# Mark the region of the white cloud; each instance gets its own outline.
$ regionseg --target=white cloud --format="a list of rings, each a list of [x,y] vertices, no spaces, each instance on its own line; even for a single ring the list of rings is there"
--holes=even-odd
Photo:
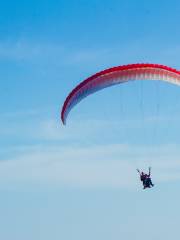
[[[65,127],[58,121],[50,119],[45,120],[36,115],[36,111],[33,111],[32,119],[29,115],[29,111],[27,111],[29,121],[27,125],[26,118],[21,123],[17,121],[17,114],[15,114],[12,122],[15,122],[15,126],[9,124],[5,125],[1,124],[0,132],[14,137],[19,136],[24,137],[25,140],[36,139],[40,139],[39,143],[35,145],[34,141],[29,145],[25,146],[20,144],[17,147],[13,146],[6,147],[0,152],[5,158],[1,157],[0,168],[0,187],[7,186],[11,187],[23,184],[38,184],[89,188],[134,188],[141,184],[138,179],[136,168],[143,168],[145,171],[150,164],[153,168],[153,175],[155,182],[180,181],[180,172],[179,146],[175,144],[153,146],[120,144],[101,143],[93,142],[85,144],[86,139],[96,136],[103,136],[104,129],[111,129],[112,132],[126,128],[128,129],[141,127],[141,121],[137,120],[122,121],[92,120],[74,121],[70,123]],[[153,116],[147,119],[149,125],[156,120]],[[167,120],[166,117],[161,119],[162,124]],[[8,114],[5,119],[9,118]]]
[[[89,67],[88,63],[94,66],[98,66],[105,67],[117,65],[140,62],[152,62],[166,64],[172,64],[172,66],[178,66],[174,60],[179,58],[180,48],[179,46],[165,46],[161,45],[157,50],[157,46],[151,46],[151,48],[147,47],[149,44],[148,39],[144,39],[144,46],[139,45],[139,41],[134,42],[127,42],[127,44],[120,45],[106,46],[100,46],[88,48],[82,47],[83,48],[70,47],[60,43],[49,42],[40,42],[34,41],[27,39],[21,38],[13,42],[9,41],[0,41],[0,58],[5,59],[17,61],[29,61],[35,64],[52,64],[58,66],[63,65],[80,65],[81,66],[86,64]]]
[[[84,142],[88,143],[88,139],[94,140],[98,140],[100,135],[108,138],[114,136],[115,141],[115,131],[117,135],[123,132],[127,134],[128,132],[137,131],[143,127],[148,126],[149,131],[154,130],[154,126],[157,122],[166,127],[170,120],[171,124],[174,124],[178,129],[179,119],[179,115],[165,116],[151,116],[147,117],[142,120],[141,117],[134,119],[120,119],[116,120],[112,119],[92,119],[86,118],[80,119],[80,116],[73,117],[73,121],[68,121],[67,126],[63,126],[60,119],[55,120],[50,118],[48,119],[44,119],[41,111],[35,110],[26,110],[13,113],[7,113],[1,114],[1,119],[0,132],[1,136],[7,138],[11,137],[12,141],[16,136],[20,139],[29,140],[39,140],[48,142],[55,141],[61,141],[61,143],[69,141],[73,144],[78,140],[81,144]]]
[[[109,145],[85,147],[63,147],[59,145],[51,147],[38,146],[27,148],[7,161],[1,161],[0,168],[0,184],[1,188],[5,186],[11,187],[26,184],[41,184],[45,185],[84,188],[136,188],[140,184],[136,171],[136,167],[148,169],[146,168],[151,164],[153,168],[153,180],[157,183],[171,181],[180,181],[180,166],[179,153],[176,145],[168,145],[155,148],[144,148],[141,146],[134,146],[117,144],[115,145]]]
[[[1,59],[5,59],[21,61],[21,60],[34,61],[36,62],[43,59],[45,60],[55,55],[62,53],[64,49],[59,45],[44,43],[30,42],[23,39],[20,39],[15,42],[5,41],[7,42],[0,42],[0,57]]]

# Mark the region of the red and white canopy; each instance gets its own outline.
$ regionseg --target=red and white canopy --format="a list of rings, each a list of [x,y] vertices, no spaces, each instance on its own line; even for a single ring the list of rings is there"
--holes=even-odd
[[[133,80],[159,80],[166,81],[173,84],[180,85],[180,71],[169,67],[157,64],[132,64],[128,65],[119,66],[103,70],[91,76],[85,80],[75,87],[67,97],[62,108],[61,117],[63,124],[66,124],[66,120],[68,115],[72,108],[76,105],[83,99],[89,95],[95,93],[95,92],[107,87]]]

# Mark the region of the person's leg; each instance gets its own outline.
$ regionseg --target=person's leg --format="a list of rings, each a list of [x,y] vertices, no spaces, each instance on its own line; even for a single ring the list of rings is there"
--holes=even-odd
[[[151,180],[151,178],[149,178],[149,184],[150,186],[154,186],[154,185]]]
[[[144,181],[144,188],[149,188],[150,187],[149,180],[147,177]]]

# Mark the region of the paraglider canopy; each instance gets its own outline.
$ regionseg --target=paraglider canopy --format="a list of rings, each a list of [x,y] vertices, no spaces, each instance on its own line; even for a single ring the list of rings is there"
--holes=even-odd
[[[155,64],[129,64],[131,65],[126,65],[109,68],[99,72],[91,76],[82,82],[72,90],[65,100],[61,113],[61,119],[64,125],[66,121],[68,115],[72,108],[76,105],[83,99],[89,95],[94,93],[104,88],[112,86],[118,84],[133,80],[159,80],[166,81],[173,84],[180,85],[180,71],[163,65]]]

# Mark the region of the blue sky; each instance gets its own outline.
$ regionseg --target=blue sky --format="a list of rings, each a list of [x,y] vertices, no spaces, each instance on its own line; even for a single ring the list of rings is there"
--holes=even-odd
[[[0,214],[0,240],[47,240],[51,239],[76,240],[122,239],[126,240],[143,238],[168,240],[179,236],[180,164],[179,153],[180,141],[179,137],[180,127],[180,89],[176,86],[162,82],[133,82],[106,89],[86,99],[73,110],[65,128],[60,121],[60,111],[65,97],[81,80],[102,69],[118,65],[141,62],[158,63],[180,69],[179,18],[180,6],[179,1],[115,1],[82,0],[76,1],[33,1],[2,1],[0,9],[0,110],[1,123],[0,128]],[[144,192],[135,170],[136,168],[147,169],[148,165],[152,166],[155,188]]]

